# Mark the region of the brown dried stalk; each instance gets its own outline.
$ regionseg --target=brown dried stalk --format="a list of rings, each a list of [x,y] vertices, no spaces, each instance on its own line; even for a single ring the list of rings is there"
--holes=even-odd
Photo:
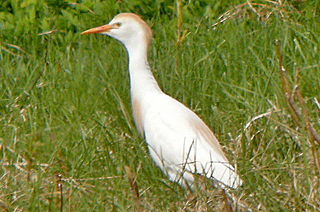
[[[228,200],[228,198],[226,194],[226,192],[223,188],[222,190],[222,194],[225,205],[225,211],[228,212],[232,212],[233,211],[230,203]]]
[[[130,170],[129,166],[125,166],[126,171],[132,194],[133,194],[133,198],[136,205],[136,209],[138,209],[135,211],[142,211],[142,210],[139,200],[139,194],[138,187],[136,182],[136,178],[134,177],[133,176]]]
[[[319,158],[316,147],[316,141],[320,146],[320,137],[318,133],[311,127],[309,116],[308,118],[308,113],[305,106],[302,95],[299,89],[298,83],[299,69],[296,70],[295,83],[293,89],[290,95],[289,84],[288,82],[286,73],[282,66],[282,62],[280,53],[279,44],[278,40],[276,40],[276,44],[279,63],[279,69],[280,75],[283,94],[291,115],[295,123],[299,127],[301,127],[300,121],[302,123],[308,133],[308,139],[311,146],[311,149],[313,156],[316,168],[320,176],[320,167]],[[301,109],[299,109],[295,102],[295,95],[296,95],[300,105]]]
[[[60,212],[63,212],[63,192],[62,181],[62,177],[59,173],[55,172],[54,175],[54,203],[57,205],[60,200]],[[57,194],[60,194],[60,198],[59,200],[59,195]]]
[[[49,33],[49,37],[47,43],[46,50],[45,48],[44,62],[44,66],[43,68],[39,73],[37,77],[32,85],[29,90],[29,91],[33,90],[33,89],[36,85],[41,77],[43,75],[44,71],[48,69],[49,62],[47,60],[48,50],[50,41],[53,33]],[[20,110],[22,110],[24,106],[24,105],[27,100],[29,96],[30,95],[26,95],[24,100],[22,104],[21,105]],[[51,31],[54,32],[55,30],[55,25]],[[28,93],[26,92],[25,92],[23,93]]]

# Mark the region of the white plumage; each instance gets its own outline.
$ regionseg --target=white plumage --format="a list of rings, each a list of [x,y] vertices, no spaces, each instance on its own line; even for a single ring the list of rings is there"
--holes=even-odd
[[[144,136],[151,156],[154,161],[168,177],[172,181],[177,182],[184,187],[193,187],[194,183],[194,174],[202,175],[214,181],[219,186],[223,188],[225,187],[236,188],[243,183],[233,168],[229,163],[222,150],[218,141],[212,132],[202,120],[192,111],[176,100],[162,92],[150,70],[147,59],[147,53],[152,33],[149,27],[139,16],[129,13],[123,13],[114,17],[109,24],[87,30],[81,34],[87,34],[96,33],[105,34],[120,41],[125,47],[128,53],[129,61],[130,88],[133,114],[135,122],[139,132]]]

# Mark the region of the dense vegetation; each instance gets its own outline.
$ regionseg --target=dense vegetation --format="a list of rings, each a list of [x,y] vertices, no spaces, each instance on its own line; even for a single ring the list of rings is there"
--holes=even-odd
[[[320,31],[319,2],[314,0],[276,1],[207,1],[145,1],[129,0],[118,1],[86,0],[74,2],[57,0],[5,0],[0,3],[0,124],[1,128],[0,135],[0,209],[4,211],[89,211],[134,211],[138,210],[167,211],[185,210],[190,211],[210,210],[217,211],[319,211],[320,201],[319,133],[320,99],[320,60],[319,51]],[[185,191],[176,184],[169,181],[153,163],[149,156],[144,142],[135,129],[131,116],[126,52],[118,42],[102,35],[80,36],[80,31],[107,23],[112,17],[121,12],[133,12],[138,14],[151,26],[154,38],[150,48],[149,61],[156,78],[164,91],[182,102],[197,113],[214,131],[231,163],[235,164],[244,182],[241,188],[225,193],[206,184],[207,188],[196,192]],[[280,61],[283,68],[279,72]]]

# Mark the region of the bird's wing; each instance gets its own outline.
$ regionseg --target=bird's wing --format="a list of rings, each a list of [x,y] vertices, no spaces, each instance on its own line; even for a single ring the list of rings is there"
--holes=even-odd
[[[157,164],[166,172],[165,168],[175,167],[176,170],[182,168],[186,171],[203,175],[209,178],[214,178],[219,181],[228,186],[233,187],[235,181],[238,177],[233,168],[229,163],[222,150],[218,141],[212,132],[207,126],[196,114],[179,102],[163,93],[160,97],[153,99],[153,103],[149,105],[147,110],[145,110],[144,121],[144,134],[150,150],[150,154]]]

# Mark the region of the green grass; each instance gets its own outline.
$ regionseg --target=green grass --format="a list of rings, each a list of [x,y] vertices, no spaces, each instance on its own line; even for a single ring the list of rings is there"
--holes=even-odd
[[[277,50],[274,40],[279,40],[283,66],[286,70],[291,91],[295,82],[296,71],[299,66],[299,85],[312,127],[319,132],[319,106],[315,103],[320,97],[319,18],[316,14],[319,10],[317,1],[307,1],[295,9],[287,5],[282,8],[286,16],[282,19],[277,7],[267,20],[260,20],[249,8],[213,28],[219,15],[231,8],[227,5],[202,1],[198,4],[190,2],[182,2],[182,30],[186,35],[178,51],[176,46],[177,32],[174,3],[169,5],[157,3],[149,7],[147,3],[137,6],[136,1],[116,3],[88,1],[72,6],[67,4],[55,5],[30,1],[8,1],[0,5],[0,25],[4,32],[0,36],[0,89],[0,143],[0,209],[4,211],[61,211],[61,201],[64,211],[136,211],[137,207],[129,182],[125,166],[129,167],[137,183],[141,208],[146,211],[197,211],[202,210],[225,211],[224,194],[208,185],[207,189],[193,193],[185,191],[176,184],[169,181],[153,163],[143,140],[136,131],[131,115],[126,51],[118,42],[102,35],[80,36],[80,31],[107,23],[117,13],[126,11],[137,12],[152,26],[154,37],[149,54],[149,62],[155,76],[163,90],[195,111],[214,131],[231,163],[235,164],[244,182],[242,187],[229,193],[229,199],[235,211],[320,211],[320,181],[304,120],[299,120],[300,128],[296,125],[288,108],[282,91]],[[62,196],[55,180],[55,172],[62,176]],[[53,29],[58,30],[51,34],[37,35]],[[319,155],[319,144],[314,150]],[[88,13],[90,7],[96,14]],[[234,0],[234,5],[242,3]]]

